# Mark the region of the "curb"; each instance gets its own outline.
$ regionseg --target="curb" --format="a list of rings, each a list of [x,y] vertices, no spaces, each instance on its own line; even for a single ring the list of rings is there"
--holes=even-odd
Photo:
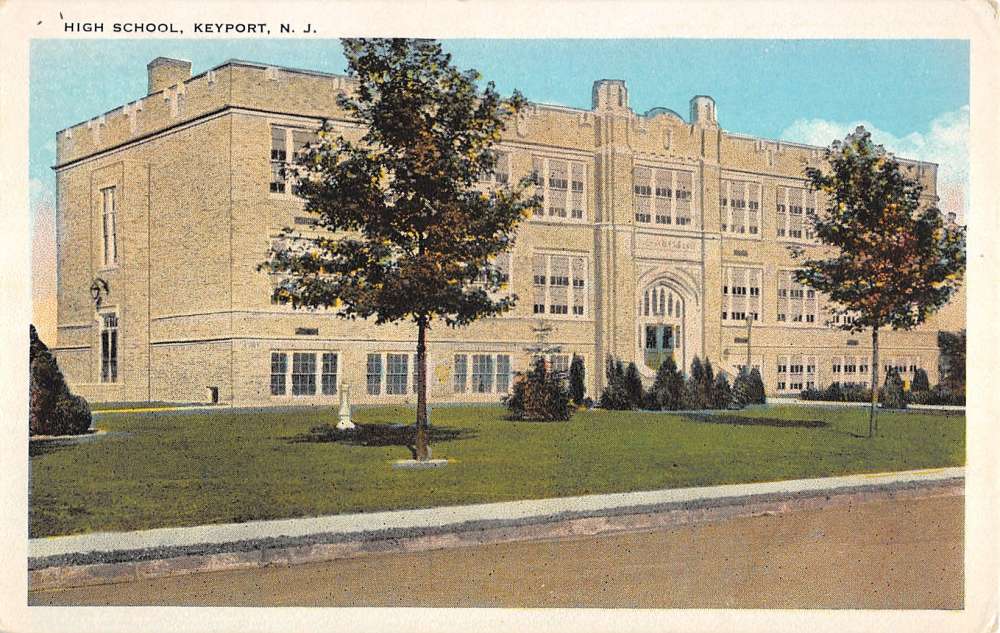
[[[909,499],[964,495],[964,476],[951,478],[781,493],[771,493],[578,512],[524,518],[475,521],[424,528],[399,528],[351,533],[328,533],[297,537],[279,537],[229,543],[73,554],[29,559],[29,587],[31,591],[135,581],[184,574],[325,562],[380,553],[403,553],[516,541],[542,540],[659,529],[722,520],[834,507],[890,499]]]

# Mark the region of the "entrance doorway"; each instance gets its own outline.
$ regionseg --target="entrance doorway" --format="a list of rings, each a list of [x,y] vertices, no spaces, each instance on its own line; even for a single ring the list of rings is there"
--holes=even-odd
[[[654,372],[670,356],[683,371],[684,356],[683,351],[683,321],[686,313],[682,297],[671,288],[661,283],[653,285],[644,292],[639,312],[641,321],[640,334],[645,365]]]

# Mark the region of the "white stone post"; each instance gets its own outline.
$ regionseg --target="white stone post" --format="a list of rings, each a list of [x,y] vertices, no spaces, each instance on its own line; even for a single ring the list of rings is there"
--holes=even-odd
[[[335,428],[341,430],[348,430],[356,428],[351,419],[350,390],[349,385],[341,385],[340,392],[339,420]]]

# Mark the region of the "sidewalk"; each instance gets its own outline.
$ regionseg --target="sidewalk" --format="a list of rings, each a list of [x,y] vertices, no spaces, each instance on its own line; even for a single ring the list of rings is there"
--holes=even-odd
[[[112,533],[98,533],[30,539],[29,544],[29,567],[38,582],[49,585],[60,569],[191,557],[255,553],[259,565],[264,551],[282,549],[286,554],[319,545],[355,543],[354,550],[389,551],[395,546],[406,548],[400,541],[420,537],[475,533],[492,530],[570,522],[581,519],[603,519],[643,514],[693,513],[740,505],[747,511],[754,504],[770,504],[768,511],[786,511],[787,501],[874,492],[883,494],[924,487],[961,486],[964,480],[964,467],[913,471],[650,491],[341,515]],[[688,522],[693,519],[686,514],[678,522]],[[217,558],[209,567],[218,568]]]

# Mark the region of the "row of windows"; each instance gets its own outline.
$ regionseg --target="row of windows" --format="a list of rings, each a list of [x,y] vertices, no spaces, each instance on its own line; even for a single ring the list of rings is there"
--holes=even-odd
[[[469,354],[455,354],[454,358],[453,393],[507,393],[510,387],[512,375],[510,356],[506,354],[471,354],[471,385],[469,370]]]
[[[655,220],[656,224],[667,225],[687,226],[692,224],[693,218],[692,199],[693,177],[691,172],[683,170],[676,170],[639,166],[634,169],[635,221],[648,224]]]
[[[270,380],[270,394],[274,396],[287,395],[290,387],[291,395],[298,396],[333,395],[337,394],[338,354],[331,352],[285,352],[277,351],[271,353]],[[317,356],[321,361],[317,364]],[[291,364],[288,363],[291,355]]]
[[[587,217],[586,190],[586,164],[580,161],[536,157],[532,159],[532,179],[535,185],[535,194],[542,198],[542,205],[535,210],[535,218],[540,219],[573,220],[584,221]]]
[[[294,183],[290,184],[289,179],[285,171],[293,161],[296,152],[310,144],[318,141],[318,135],[315,131],[301,128],[289,128],[277,126],[271,126],[271,149],[270,154],[271,176],[269,188],[270,193],[295,193]]]

